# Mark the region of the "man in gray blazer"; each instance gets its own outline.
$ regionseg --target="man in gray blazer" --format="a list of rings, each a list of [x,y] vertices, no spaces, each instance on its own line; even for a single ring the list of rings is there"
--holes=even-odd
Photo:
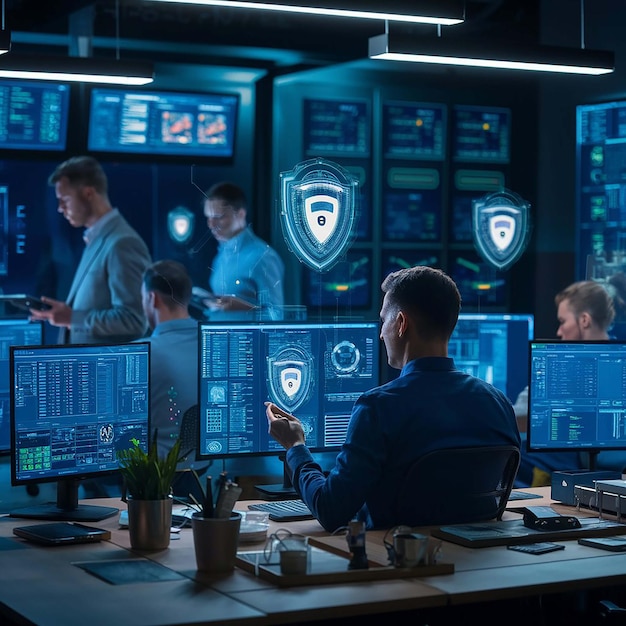
[[[58,203],[58,210],[74,228],[84,227],[85,248],[65,303],[46,296],[40,299],[51,307],[44,311],[31,310],[31,318],[46,321],[60,328],[59,343],[109,343],[130,341],[142,337],[147,329],[147,322],[142,308],[141,289],[143,271],[152,263],[146,243],[109,201],[107,177],[100,164],[90,156],[78,156],[61,163],[50,176],[48,182],[54,187]]]

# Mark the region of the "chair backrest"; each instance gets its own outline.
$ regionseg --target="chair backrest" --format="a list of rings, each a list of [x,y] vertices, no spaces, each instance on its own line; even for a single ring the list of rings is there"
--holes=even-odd
[[[198,405],[193,405],[184,412],[180,425],[179,437],[181,441],[181,452],[185,457],[185,459],[191,461],[196,460],[197,447],[199,436],[199,412]]]
[[[410,469],[399,493],[396,515],[400,523],[412,526],[470,523],[495,519],[501,519],[520,464],[520,449],[512,445],[473,447],[440,449],[426,454],[417,460]]]

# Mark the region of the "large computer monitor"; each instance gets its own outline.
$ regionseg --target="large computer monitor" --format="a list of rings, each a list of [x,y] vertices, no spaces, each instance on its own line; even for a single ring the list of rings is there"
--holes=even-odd
[[[252,324],[223,324],[204,322],[199,325],[199,413],[200,421],[198,455],[200,459],[269,455],[281,456],[285,450],[269,436],[264,401],[272,401],[303,421],[307,444],[313,452],[338,451],[344,441],[353,404],[363,392],[379,384],[379,322],[355,322],[284,322]],[[276,491],[289,490],[290,485],[277,486]]]
[[[78,486],[81,479],[101,477],[118,471],[117,450],[133,446],[135,441],[146,451],[149,443],[150,345],[147,341],[139,343],[10,347],[11,413],[11,481],[14,486],[53,481],[57,482],[57,502],[10,511],[12,517],[83,521],[97,521],[115,514],[118,508],[78,504]]]
[[[449,356],[454,358],[456,367],[490,383],[505,393],[510,400],[514,403],[519,393],[528,385],[528,340],[534,338],[534,314],[485,313],[461,314],[449,343]]]
[[[529,407],[527,445],[528,449],[535,452],[564,451],[582,451],[588,453],[590,458],[590,469],[594,469],[596,455],[602,450],[626,450],[626,341],[584,341],[536,340],[529,342]]]
[[[10,390],[11,386],[10,369],[10,346],[42,345],[43,341],[43,322],[31,322],[26,318],[19,318],[12,318],[0,319],[0,455],[8,455],[11,450],[10,419]]]

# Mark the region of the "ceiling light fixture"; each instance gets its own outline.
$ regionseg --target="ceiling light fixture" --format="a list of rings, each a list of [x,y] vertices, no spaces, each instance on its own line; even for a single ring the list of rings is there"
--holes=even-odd
[[[91,57],[77,57],[23,56],[12,54],[0,58],[0,78],[15,78],[56,81],[69,81],[139,86],[153,82],[154,69],[151,63],[96,59]]]
[[[486,42],[482,42],[478,47],[441,38],[425,42],[405,33],[394,33],[389,27],[387,33],[369,38],[369,58],[419,63],[506,69],[588,75],[599,75],[614,72],[614,56],[612,52],[583,49],[541,46],[520,48],[511,43],[494,50]]]
[[[351,0],[301,0],[287,5],[284,0],[151,0],[153,1],[233,8],[256,9],[304,14],[316,14],[326,16],[383,20],[449,26],[464,22],[464,2],[456,0],[415,0],[410,2],[406,0],[381,0],[375,3]]]

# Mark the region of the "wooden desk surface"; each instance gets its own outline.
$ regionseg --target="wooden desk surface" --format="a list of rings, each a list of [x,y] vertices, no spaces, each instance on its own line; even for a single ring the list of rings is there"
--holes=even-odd
[[[3,563],[0,573],[0,615],[13,617],[17,614],[39,626],[111,626],[161,626],[176,624],[274,624],[363,615],[518,597],[626,583],[626,554],[613,553],[578,545],[576,540],[566,541],[566,550],[540,555],[531,555],[507,550],[504,546],[474,549],[443,542],[441,560],[455,564],[455,574],[415,578],[288,588],[279,588],[238,568],[230,575],[213,577],[197,572],[191,530],[183,529],[164,551],[137,554],[130,550],[128,530],[119,528],[117,516],[90,525],[111,529],[112,535],[110,542],[46,548],[26,542],[12,535],[13,527],[37,522],[0,516],[0,547]],[[120,585],[109,584],[77,567],[76,562],[144,558],[161,564],[183,575],[181,580]],[[271,523],[270,531],[287,526],[290,530],[348,547],[344,537],[330,537],[315,520],[283,524]],[[549,488],[523,489],[541,494],[542,499],[512,501],[504,519],[515,519],[519,515],[514,509],[526,506],[548,504],[559,510],[563,506],[549,500]],[[372,531],[367,534],[368,556],[382,553],[383,531]],[[89,502],[124,507],[124,502],[114,499]],[[265,542],[241,545],[244,550],[261,550]],[[245,511],[249,502],[238,502],[236,508]],[[563,507],[563,512],[572,513],[574,507]]]

